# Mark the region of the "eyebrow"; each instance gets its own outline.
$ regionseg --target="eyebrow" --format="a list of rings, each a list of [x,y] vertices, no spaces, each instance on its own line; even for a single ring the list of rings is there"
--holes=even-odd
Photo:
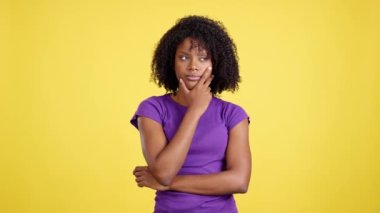
[[[203,55],[201,56],[205,55],[208,56],[208,55],[207,51],[205,51],[199,52],[199,50],[197,55]],[[179,51],[180,54],[184,54],[189,55],[190,53],[190,52],[182,50]]]

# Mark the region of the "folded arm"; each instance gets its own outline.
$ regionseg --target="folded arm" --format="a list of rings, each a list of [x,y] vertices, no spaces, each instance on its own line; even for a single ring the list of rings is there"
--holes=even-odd
[[[171,183],[181,167],[185,159],[191,143],[200,116],[191,112],[185,113],[185,115],[173,139],[168,143],[161,125],[155,121],[145,117],[138,117],[138,123],[142,144],[143,153],[151,173],[159,183],[165,186],[169,185]]]
[[[212,97],[209,86],[213,77],[211,75],[211,67],[208,67],[194,88],[190,91],[186,86],[183,80],[181,78],[179,83],[178,98],[180,95],[184,99],[188,106],[187,110],[172,140],[168,143],[162,127],[160,124],[155,121],[145,117],[138,117],[138,123],[141,139],[143,152],[150,171],[160,184],[166,186],[172,183],[173,180],[182,166],[185,160],[192,141],[192,139],[200,118],[207,108],[210,102]]]
[[[159,190],[172,190],[190,193],[209,195],[216,195],[238,193],[245,193],[248,189],[251,171],[251,156],[248,138],[248,121],[246,118],[230,130],[229,134],[228,145],[226,153],[226,170],[218,173],[205,175],[183,175],[175,176],[173,180],[169,186],[164,186],[158,183],[156,179],[152,175],[148,167],[136,167],[134,174],[136,177],[136,181],[140,187],[144,186]]]

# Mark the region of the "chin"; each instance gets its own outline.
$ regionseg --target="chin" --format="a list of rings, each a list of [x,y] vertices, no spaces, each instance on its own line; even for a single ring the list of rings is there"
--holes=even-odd
[[[195,83],[187,83],[186,86],[189,90],[191,90],[196,86],[197,82],[193,82]]]

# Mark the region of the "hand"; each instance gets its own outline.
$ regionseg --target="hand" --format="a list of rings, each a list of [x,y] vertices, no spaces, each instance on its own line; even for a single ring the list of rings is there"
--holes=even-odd
[[[212,97],[210,85],[213,78],[213,75],[211,75],[212,71],[212,67],[207,67],[201,78],[198,82],[193,89],[189,90],[182,79],[179,80],[179,91],[183,96],[189,108],[187,109],[193,110],[197,112],[201,115],[205,112]]]
[[[136,166],[133,172],[133,174],[136,178],[135,179],[136,182],[139,187],[147,187],[156,190],[162,191],[169,190],[169,187],[167,186],[161,185],[153,176],[149,170],[147,166]]]

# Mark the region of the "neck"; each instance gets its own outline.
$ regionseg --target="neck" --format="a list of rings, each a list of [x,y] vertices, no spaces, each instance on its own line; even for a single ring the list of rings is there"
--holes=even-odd
[[[170,95],[174,101],[181,105],[186,106],[188,106],[188,103],[186,101],[186,99],[185,99],[183,94],[179,91],[178,91],[174,93],[173,93]]]
[[[188,106],[188,104],[185,98],[184,99],[184,94],[179,91],[175,92],[170,94],[170,95],[173,100],[179,104],[186,107]]]

